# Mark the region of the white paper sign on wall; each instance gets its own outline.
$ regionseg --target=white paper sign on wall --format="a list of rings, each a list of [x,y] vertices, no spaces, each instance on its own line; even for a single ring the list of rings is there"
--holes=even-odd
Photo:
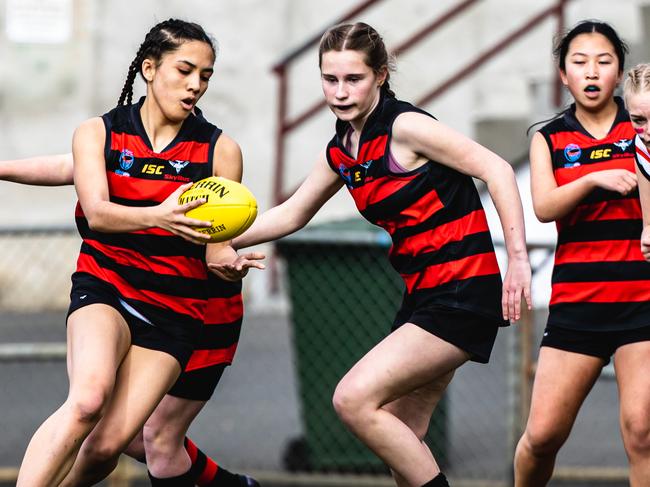
[[[6,35],[8,40],[17,43],[61,44],[67,42],[72,37],[73,21],[73,0],[6,0]]]

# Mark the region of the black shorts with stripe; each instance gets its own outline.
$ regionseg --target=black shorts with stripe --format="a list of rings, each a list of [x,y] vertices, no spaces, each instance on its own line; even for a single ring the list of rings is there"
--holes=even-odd
[[[576,330],[548,324],[545,329],[541,341],[540,347],[547,347],[601,358],[607,364],[612,356],[619,347],[629,344],[646,341],[650,341],[650,326],[631,329],[626,329],[611,331]]]
[[[127,309],[120,300],[124,301],[114,287],[98,278],[83,272],[74,272],[72,277],[71,301],[66,318],[79,309],[92,304],[104,304],[116,309],[125,320],[131,333],[131,344],[153,350],[161,351],[173,356],[184,369],[199,337],[200,331],[200,326],[190,326],[184,323],[180,324],[176,322],[156,323],[149,322],[144,316],[139,317]]]

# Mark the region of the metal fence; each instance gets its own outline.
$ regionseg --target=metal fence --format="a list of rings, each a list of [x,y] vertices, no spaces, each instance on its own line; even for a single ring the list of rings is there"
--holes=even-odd
[[[330,404],[335,385],[348,368],[386,334],[401,295],[401,283],[385,259],[388,243],[386,236],[352,222],[321,226],[300,232],[279,245],[282,272],[291,302],[291,315],[246,315],[238,357],[189,433],[200,447],[229,469],[254,473],[268,485],[392,485],[384,466],[341,426]],[[71,228],[50,232],[0,231],[4,259],[0,259],[0,302],[2,306],[0,361],[0,418],[4,441],[0,446],[0,483],[14,481],[18,463],[34,428],[62,402],[67,388],[64,361],[64,316],[71,273],[80,243]],[[428,441],[455,486],[510,486],[513,451],[525,423],[536,350],[545,319],[545,310],[534,310],[518,325],[501,330],[489,365],[466,364],[457,373],[434,417]],[[626,462],[618,432],[616,385],[607,371],[586,402],[570,439],[559,455],[556,480],[625,481]],[[126,461],[106,484],[114,487],[146,485],[143,467]]]

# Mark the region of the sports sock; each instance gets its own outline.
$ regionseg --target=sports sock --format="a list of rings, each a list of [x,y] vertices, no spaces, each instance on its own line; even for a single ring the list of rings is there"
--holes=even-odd
[[[259,487],[260,484],[255,480],[245,475],[234,474],[219,466],[216,462],[199,450],[192,440],[186,437],[185,440],[185,447],[190,457],[192,464],[190,471],[192,478],[198,487]]]
[[[189,471],[179,476],[168,478],[159,478],[153,477],[151,473],[148,472],[151,484],[152,487],[194,487],[194,478],[190,469]]]
[[[445,476],[441,471],[437,476],[422,486],[423,487],[450,487],[450,486]]]

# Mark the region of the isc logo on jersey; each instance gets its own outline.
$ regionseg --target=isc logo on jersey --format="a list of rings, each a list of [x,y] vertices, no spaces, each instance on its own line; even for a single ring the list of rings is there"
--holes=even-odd
[[[595,159],[609,158],[611,155],[612,149],[607,148],[609,149],[595,149],[591,151],[590,155],[590,159],[594,160]]]
[[[144,164],[142,168],[141,173],[145,174],[154,175],[161,175],[165,167],[164,165],[150,164]]]

